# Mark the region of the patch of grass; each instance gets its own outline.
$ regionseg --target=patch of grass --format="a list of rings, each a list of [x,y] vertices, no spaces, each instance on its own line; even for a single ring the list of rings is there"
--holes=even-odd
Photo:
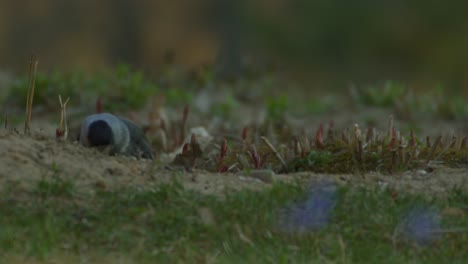
[[[230,94],[225,97],[225,98],[223,102],[213,104],[210,112],[214,115],[224,119],[227,119],[232,118],[233,114],[233,110],[234,112],[239,106],[240,105],[238,101]]]
[[[69,97],[73,99],[75,105],[92,105],[99,96],[106,95],[112,95],[105,98],[111,101],[123,102],[120,104],[113,103],[105,104],[105,111],[123,110],[120,108],[126,108],[137,109],[142,108],[150,97],[160,91],[157,86],[145,78],[141,71],[133,70],[127,65],[121,64],[111,71],[103,73],[97,73],[93,75],[84,73],[79,71],[68,73],[57,71],[49,73],[41,72],[37,72],[35,94],[35,104],[50,107],[56,107],[57,95],[60,94],[65,97]],[[24,105],[25,103],[28,86],[28,76],[21,76],[13,83],[6,101],[15,105]]]
[[[421,204],[441,209],[463,205],[468,198],[465,193],[456,191],[450,194],[448,199],[439,200],[401,194],[396,197],[392,191],[373,189],[338,188],[336,192],[336,204],[328,221],[319,229],[297,233],[284,230],[280,221],[285,209],[309,199],[309,189],[297,184],[276,184],[270,189],[259,192],[251,191],[227,192],[224,199],[187,190],[175,182],[147,190],[130,188],[114,191],[101,191],[84,206],[57,200],[53,204],[43,199],[36,199],[37,193],[33,193],[29,203],[14,202],[14,197],[1,196],[0,201],[0,251],[8,255],[16,254],[45,259],[54,253],[61,252],[68,254],[116,254],[124,252],[139,263],[149,262],[201,262],[212,261],[225,263],[252,262],[325,262],[380,263],[384,258],[387,263],[403,262],[456,263],[468,258],[468,253],[463,249],[468,242],[467,232],[447,233],[423,247],[417,245],[395,232],[408,210]],[[443,216],[444,228],[466,227],[468,223],[465,216]]]
[[[50,181],[42,179],[38,182],[35,192],[42,198],[55,197],[65,197],[69,198],[72,197],[75,187],[72,181],[62,179],[61,177],[56,176]]]
[[[371,86],[359,89],[351,89],[351,95],[355,103],[365,106],[370,106],[388,108],[392,108],[403,117],[410,118],[414,118],[416,113],[430,113],[441,118],[451,120],[464,118],[468,117],[468,104],[465,98],[453,94],[447,93],[443,86],[439,86],[416,93],[413,90],[401,83],[393,81],[386,81],[383,85],[377,86]]]
[[[45,177],[38,181],[36,187],[34,191],[35,194],[43,199],[51,198],[55,197],[70,198],[73,196],[75,190],[75,186],[73,182],[60,176],[61,170],[60,166],[55,163],[51,164],[51,169],[53,173],[52,177],[50,179],[46,179]]]
[[[270,133],[270,137],[275,139],[273,147],[279,151],[274,151],[264,144],[255,143],[248,139],[232,144],[227,152],[224,164],[229,167],[236,163],[236,170],[267,168],[279,173],[305,171],[311,171],[321,173],[363,173],[371,171],[389,174],[416,169],[424,169],[435,163],[443,164],[453,167],[463,167],[467,165],[468,159],[468,137],[456,137],[418,138],[412,129],[406,135],[397,130],[393,125],[386,131],[379,131],[372,127],[362,130],[356,124],[352,129],[348,129],[337,132],[330,123],[325,131],[324,126],[320,124],[315,137],[305,134],[300,135],[294,134],[284,126],[265,132],[259,132],[263,134]],[[206,166],[202,168],[209,171],[218,171],[213,168]],[[279,162],[278,154],[286,163]],[[391,116],[388,123],[393,124],[393,120]],[[247,162],[251,159],[255,162]]]
[[[290,162],[289,167],[290,165],[289,171],[296,171],[299,169],[305,169],[309,170],[313,169],[316,171],[322,171],[326,168],[332,166],[331,162],[333,162],[334,158],[331,153],[327,151],[321,152],[315,151],[311,151],[305,158],[299,157]]]
[[[441,86],[439,86],[429,91],[426,95],[422,96],[420,100],[415,102],[415,103],[419,104],[422,111],[431,112],[445,119],[454,120],[460,118],[464,118],[468,117],[468,103],[465,98],[458,95],[451,94],[447,94],[445,89]]]
[[[131,109],[139,109],[143,107],[145,103],[150,97],[158,92],[158,87],[145,79],[142,71],[133,71],[128,65],[124,64],[120,64],[116,69],[114,74],[110,76],[112,80],[110,84],[112,89],[115,89],[113,94],[119,96],[121,100],[125,102],[125,107],[129,107]],[[110,103],[109,108],[111,105],[115,105]]]
[[[356,98],[358,102],[362,104],[371,106],[388,107],[394,106],[397,101],[402,99],[408,92],[408,89],[403,84],[393,81],[387,81],[381,86],[371,86],[361,90],[360,95]]]
[[[329,97],[331,98],[322,98],[318,99],[314,98],[310,99],[306,102],[306,109],[308,114],[323,114],[328,112],[334,108],[336,103],[337,98],[333,98]]]
[[[80,93],[89,93],[94,87],[89,87],[88,78],[83,73],[77,72],[67,74],[59,72],[46,73],[42,72],[37,73],[35,88],[35,103],[41,105],[52,106],[56,105],[57,97],[58,94],[69,96],[73,98],[81,98]],[[28,75],[20,77],[14,82],[8,100],[9,102],[24,105],[25,103],[28,86]]]
[[[275,121],[282,120],[283,120],[287,110],[288,110],[289,104],[289,100],[287,96],[286,95],[282,95],[280,96],[268,97],[266,100],[266,106],[267,114],[270,119]]]
[[[193,96],[192,92],[180,88],[174,87],[170,87],[165,93],[168,105],[173,106],[178,106],[188,104],[192,102],[193,100]]]

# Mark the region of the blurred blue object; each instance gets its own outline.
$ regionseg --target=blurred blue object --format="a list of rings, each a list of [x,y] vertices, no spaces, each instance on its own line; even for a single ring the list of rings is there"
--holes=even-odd
[[[411,210],[405,217],[403,221],[403,234],[409,239],[415,242],[419,245],[426,245],[432,242],[437,239],[441,229],[441,218],[438,212],[434,209],[416,207]]]
[[[336,186],[329,183],[319,183],[314,186],[311,186],[307,193],[307,199],[301,203],[293,205],[283,211],[280,220],[280,228],[287,232],[293,232],[302,233],[316,231],[324,227],[330,220],[331,213],[335,207],[336,203]]]

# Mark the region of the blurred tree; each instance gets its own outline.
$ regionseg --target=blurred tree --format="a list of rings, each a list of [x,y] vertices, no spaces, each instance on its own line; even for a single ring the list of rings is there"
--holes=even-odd
[[[427,83],[438,82],[460,87],[468,85],[468,50],[468,18],[465,14],[468,7],[467,1],[457,0],[440,3],[440,1],[368,0],[343,1],[339,0],[249,0],[149,1],[103,0],[98,2],[49,0],[37,1],[28,0],[26,4],[16,1],[0,1],[0,67],[23,72],[25,63],[32,52],[38,55],[41,62],[41,69],[51,69],[72,70],[79,67],[88,70],[102,69],[123,62],[142,68],[161,69],[164,51],[171,49],[177,56],[177,63],[194,66],[212,62],[216,52],[216,77],[223,79],[234,78],[243,72],[243,59],[247,50],[257,56],[262,55],[276,62],[291,73],[301,72],[309,78],[342,84],[349,80],[359,83],[387,79],[395,79],[403,81],[423,80]],[[205,16],[209,8],[205,26],[208,30],[193,22]]]
[[[466,79],[464,72],[468,69],[468,53],[465,48],[468,43],[468,18],[464,14],[468,6],[465,1],[455,0],[442,4],[438,1],[406,1],[402,0],[386,1],[357,0],[353,1],[327,0],[316,1],[298,0],[276,0],[279,10],[272,16],[264,10],[265,5],[259,5],[254,9],[248,10],[249,36],[260,42],[273,54],[279,55],[283,61],[291,63],[297,68],[307,68],[324,74],[331,73],[332,78],[344,80],[349,79],[361,81],[372,79],[393,78],[407,80],[421,78],[430,78],[443,80]]]
[[[223,0],[214,1],[213,12],[214,12],[213,19],[214,17],[213,23],[215,26],[215,31],[219,37],[220,41],[219,49],[217,55],[215,67],[216,71],[215,73],[217,78],[224,79],[231,79],[239,76],[241,69],[241,42],[242,36],[239,15],[239,1]]]
[[[141,44],[142,39],[141,28],[145,25],[142,25],[140,16],[141,10],[139,9],[140,5],[135,2],[126,0],[114,0],[109,6],[112,10],[113,17],[111,18],[112,24],[110,28],[109,36],[107,39],[111,57],[114,64],[124,62],[136,67],[141,67],[141,61],[144,56],[144,51],[141,50],[142,45]]]

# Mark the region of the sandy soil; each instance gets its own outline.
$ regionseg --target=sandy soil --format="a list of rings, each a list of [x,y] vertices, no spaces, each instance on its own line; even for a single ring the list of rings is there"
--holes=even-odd
[[[0,129],[0,191],[7,191],[12,188],[17,192],[29,192],[35,188],[40,180],[51,180],[55,177],[72,181],[81,192],[91,196],[97,190],[101,189],[109,190],[132,186],[139,188],[145,188],[169,182],[176,176],[185,188],[199,191],[210,194],[221,195],[227,190],[254,189],[268,188],[274,181],[310,181],[331,180],[339,184],[349,184],[359,186],[377,186],[398,191],[405,191],[430,195],[443,196],[455,188],[468,192],[468,168],[449,168],[441,166],[432,168],[431,172],[422,170],[405,172],[397,175],[384,175],[377,173],[368,173],[364,175],[330,175],[310,173],[299,173],[283,175],[273,175],[266,181],[240,174],[225,174],[209,173],[197,170],[190,172],[175,169],[169,169],[164,164],[120,156],[108,156],[93,149],[83,147],[76,142],[66,141],[58,141],[48,133],[35,131],[29,135],[25,135],[14,130]]]

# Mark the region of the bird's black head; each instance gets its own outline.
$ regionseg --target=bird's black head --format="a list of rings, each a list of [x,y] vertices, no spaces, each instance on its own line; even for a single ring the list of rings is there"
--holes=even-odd
[[[102,120],[98,120],[91,123],[88,128],[88,136],[89,144],[92,146],[102,146],[111,145],[113,141],[113,137],[112,130],[108,123]]]

